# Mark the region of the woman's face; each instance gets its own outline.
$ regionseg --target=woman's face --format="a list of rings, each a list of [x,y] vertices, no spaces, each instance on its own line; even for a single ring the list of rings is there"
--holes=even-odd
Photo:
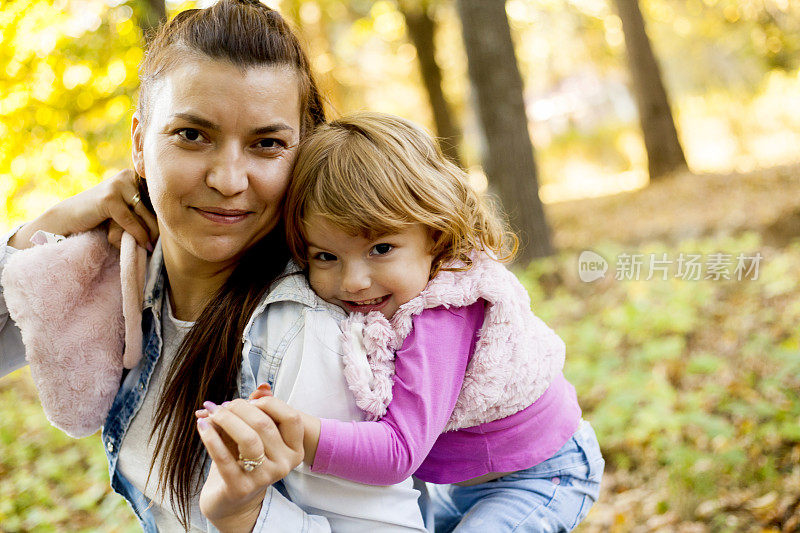
[[[135,169],[146,181],[158,221],[165,257],[181,269],[209,266],[217,271],[235,263],[242,253],[264,236],[274,227],[280,215],[280,207],[293,162],[300,133],[300,100],[298,79],[293,69],[281,66],[257,67],[244,70],[227,62],[189,56],[151,86],[150,107],[145,123],[135,115],[132,130]]]

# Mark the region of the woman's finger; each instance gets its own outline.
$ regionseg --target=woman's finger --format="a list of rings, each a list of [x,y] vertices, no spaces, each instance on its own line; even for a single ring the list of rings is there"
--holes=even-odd
[[[248,405],[244,400],[235,400],[226,406],[216,406],[208,402],[203,406],[212,412],[210,420],[225,432],[229,438],[235,442],[239,452],[244,459],[256,460],[265,454],[265,445],[262,433],[270,433],[270,424],[274,428],[274,423],[261,413],[261,420],[254,421],[251,413],[249,419],[243,418],[241,404]],[[277,429],[272,429],[272,433],[278,435]],[[274,441],[269,444],[274,446]],[[254,409],[251,405],[249,409]]]
[[[140,199],[139,201],[134,203],[132,210],[144,224],[148,232],[149,238],[149,242],[153,243],[158,239],[159,233],[156,216],[145,206],[144,201]]]
[[[287,447],[281,439],[280,434],[266,414],[242,400],[235,400],[224,407],[215,405],[211,417],[198,419],[198,429],[209,422],[219,439],[219,445],[226,448],[227,454],[223,455],[226,461],[220,468],[221,475],[224,466],[226,479],[234,481],[242,476],[246,476],[247,482],[256,486],[265,487],[285,477],[300,461],[295,458],[297,453]],[[254,426],[261,428],[262,424],[271,425],[271,430],[260,429],[264,436],[259,435],[254,429],[245,423],[232,409],[247,413],[246,417],[252,417],[254,410],[260,419]],[[245,470],[239,456],[246,460],[260,462],[251,470]],[[256,445],[250,440],[251,432],[264,439]],[[227,457],[234,458],[238,471],[227,464]],[[263,441],[268,443],[266,450]]]
[[[287,455],[291,454],[291,449],[287,447],[283,440],[280,432],[275,423],[264,411],[253,405],[248,401],[237,399],[225,404],[227,410],[235,415],[257,433],[260,439],[262,451],[269,458],[282,464],[287,463]],[[243,458],[254,459],[261,455],[247,455],[245,448],[240,448]]]
[[[199,419],[197,422],[197,428],[201,439],[210,457],[216,466],[219,473],[228,488],[232,490],[240,490],[244,493],[252,489],[249,485],[253,484],[245,477],[237,457],[234,457],[213,425],[208,419]]]
[[[282,446],[279,454],[275,452],[274,461],[280,464],[279,468],[285,469],[286,473],[300,464],[304,459],[311,465],[315,452],[314,446],[306,450],[304,444],[305,427],[303,421],[303,414],[277,398],[271,397],[264,397],[257,400],[252,400],[251,403],[267,414],[276,425]]]
[[[303,436],[304,432],[301,413],[279,399],[270,396],[266,396],[249,402],[258,408],[268,415],[275,423],[283,441],[286,445],[294,451],[302,454],[303,450]]]
[[[150,240],[146,224],[131,211],[130,206],[122,201],[116,202],[109,202],[106,208],[111,219],[124,229],[127,232],[133,236],[139,245],[146,248],[149,244]]]
[[[123,228],[112,219],[108,225],[107,236],[108,243],[120,250],[121,245],[121,241],[123,232]]]
[[[154,215],[147,209],[142,200],[137,176],[134,171],[127,169],[118,173],[106,182],[105,194],[101,202],[101,207],[108,217],[116,221],[126,231],[134,237],[139,245],[147,248],[150,242],[154,242],[158,235],[157,223]]]

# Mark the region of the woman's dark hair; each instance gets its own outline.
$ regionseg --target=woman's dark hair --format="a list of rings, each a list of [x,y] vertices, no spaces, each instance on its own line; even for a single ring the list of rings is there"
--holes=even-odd
[[[299,77],[301,137],[315,126],[325,121],[323,102],[313,77],[308,59],[296,35],[278,12],[269,8],[257,0],[220,0],[217,4],[205,9],[191,9],[180,12],[170,21],[159,28],[151,40],[139,71],[140,83],[137,109],[142,122],[146,122],[150,111],[152,91],[156,81],[164,74],[185,60],[189,54],[198,54],[216,60],[227,61],[242,69],[271,65],[292,67]]]
[[[280,275],[290,257],[285,243],[283,226],[279,223],[265,238],[246,251],[230,276],[205,307],[178,349],[178,354],[170,366],[154,418],[151,439],[156,437],[155,453],[150,468],[151,475],[157,458],[161,457],[158,490],[170,494],[170,502],[181,524],[188,530],[191,499],[198,492],[208,458],[196,429],[194,412],[202,407],[201,402],[207,399],[218,403],[236,397],[241,366],[242,337],[246,324],[274,280]],[[151,41],[140,71],[141,82],[138,109],[142,122],[146,122],[155,81],[192,53],[229,63],[243,69],[271,65],[292,67],[298,75],[301,106],[301,138],[325,120],[322,100],[310,70],[309,62],[296,35],[278,13],[255,0],[222,0],[208,8],[183,11],[159,29]],[[144,183],[140,179],[140,189],[146,193]]]

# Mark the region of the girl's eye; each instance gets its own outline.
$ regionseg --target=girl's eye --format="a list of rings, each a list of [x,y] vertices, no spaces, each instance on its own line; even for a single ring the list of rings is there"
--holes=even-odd
[[[330,253],[326,252],[320,252],[316,254],[312,257],[316,260],[324,262],[333,261],[337,260],[336,256]]]
[[[393,245],[386,243],[382,243],[375,245],[372,249],[370,253],[373,255],[384,255],[391,251],[394,247]]]
[[[195,142],[199,140],[202,136],[199,130],[192,128],[182,128],[177,130],[177,134],[184,140],[191,142]]]

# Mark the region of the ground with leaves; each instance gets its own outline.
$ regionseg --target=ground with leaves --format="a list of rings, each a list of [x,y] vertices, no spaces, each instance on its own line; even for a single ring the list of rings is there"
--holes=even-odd
[[[608,463],[601,497],[580,529],[581,533],[643,531],[685,532],[800,531],[800,332],[800,287],[797,274],[800,269],[800,168],[784,167],[735,176],[678,176],[623,195],[548,206],[556,243],[563,250],[557,257],[534,263],[520,274],[530,291],[535,311],[563,337],[568,347],[566,374],[578,390],[585,417],[593,423]],[[138,531],[127,505],[109,489],[106,463],[98,436],[75,442],[49,426],[39,407],[27,371],[22,371],[0,381],[0,531]],[[613,261],[620,254],[655,254],[675,260],[680,253],[748,255],[762,253],[758,279],[688,281],[680,278],[615,281]],[[578,279],[577,256],[582,249],[591,249],[613,263],[604,279],[586,284]]]
[[[742,175],[708,176],[683,175],[622,195],[549,206],[557,244],[564,250],[559,257],[532,265],[525,273],[536,311],[563,336],[568,347],[566,373],[578,389],[585,414],[596,428],[608,465],[601,498],[579,531],[686,531],[800,531],[800,334],[800,290],[797,273],[800,268],[800,168],[783,167]],[[685,280],[674,277],[674,266],[668,280],[616,281],[612,264],[605,279],[586,284],[578,280],[577,255],[582,249],[593,249],[612,263],[620,253],[654,255],[675,260],[681,254],[763,254],[758,280]]]

